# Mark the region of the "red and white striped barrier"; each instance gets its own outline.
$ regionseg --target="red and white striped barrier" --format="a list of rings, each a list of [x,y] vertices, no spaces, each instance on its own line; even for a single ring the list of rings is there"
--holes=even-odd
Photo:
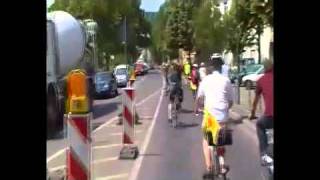
[[[91,128],[90,124],[91,114],[68,114],[67,119],[67,137],[68,143],[67,158],[67,180],[91,180]]]
[[[123,93],[124,91],[122,100],[123,108],[123,134],[122,143],[125,144],[133,144],[134,140],[134,126],[135,114],[134,110],[135,110],[134,106],[135,90],[132,88],[124,88],[123,91]]]
[[[123,118],[123,134],[122,141],[123,147],[120,152],[120,159],[134,159],[137,157],[138,151],[137,147],[134,144],[134,135],[135,115],[135,107],[134,109],[135,103],[135,89],[131,87],[126,87],[128,88],[123,88],[122,100],[123,108],[122,116]]]

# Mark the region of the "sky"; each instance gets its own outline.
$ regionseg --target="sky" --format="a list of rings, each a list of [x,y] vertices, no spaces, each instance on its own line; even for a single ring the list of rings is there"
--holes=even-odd
[[[148,12],[156,12],[158,11],[160,6],[166,1],[164,0],[141,0],[141,4],[140,8],[143,9]],[[53,5],[54,0],[46,0],[47,4],[47,9],[52,3]]]
[[[47,8],[51,6],[54,2],[54,0],[46,0],[47,4]]]
[[[166,1],[164,0],[141,0],[141,4],[140,8],[148,12],[157,12],[162,4]]]

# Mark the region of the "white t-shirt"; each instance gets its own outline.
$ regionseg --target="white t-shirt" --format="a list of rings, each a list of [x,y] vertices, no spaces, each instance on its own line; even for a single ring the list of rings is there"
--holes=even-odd
[[[229,77],[229,69],[228,65],[224,64],[222,66],[222,75],[226,77]]]
[[[205,67],[201,67],[200,66],[199,71],[201,82],[203,80],[206,75],[206,68]]]
[[[232,86],[229,79],[226,77],[222,75],[217,71],[215,71],[211,74],[206,76],[200,84],[199,87],[197,97],[205,96],[204,102],[204,106],[212,115],[216,117],[218,121],[222,121],[227,119],[228,118],[229,102],[234,100],[233,99],[233,91]]]

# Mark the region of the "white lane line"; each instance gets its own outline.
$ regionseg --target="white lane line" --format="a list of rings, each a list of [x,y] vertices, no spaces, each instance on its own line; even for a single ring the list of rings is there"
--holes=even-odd
[[[112,123],[117,120],[119,120],[117,119],[120,117],[116,116],[112,118],[108,121],[97,128],[91,133],[95,133],[100,130],[104,128],[105,127],[107,127]],[[47,159],[47,163],[48,163],[53,159],[57,157],[63,153],[67,149],[65,148],[63,149],[62,149],[57,152],[48,158]],[[144,103],[147,102],[143,100],[145,99],[142,100],[141,101],[137,103],[137,104],[135,105],[140,104],[140,103],[142,104]],[[154,93],[145,98],[146,100],[146,98],[151,99],[149,98],[155,94],[157,93]],[[139,81],[140,82],[144,81],[145,77],[145,76]],[[163,89],[164,85],[164,83],[162,87]],[[142,101],[144,101],[143,103],[140,102]]]
[[[150,141],[151,137],[155,124],[155,122],[158,117],[160,108],[163,98],[163,91],[161,91],[160,99],[158,102],[157,106],[153,119],[152,123],[148,130],[141,150],[141,154],[145,153],[148,145]],[[130,180],[135,180],[137,179],[140,168],[141,167],[144,156],[139,156],[135,162],[130,174],[129,179]],[[162,76],[162,90],[164,87],[164,79]]]
[[[115,157],[106,158],[97,160],[92,163],[96,164],[105,163],[106,162],[118,160],[118,156],[113,156]]]
[[[94,146],[93,149],[105,149],[115,147],[121,146],[123,144],[110,144],[108,145]]]
[[[66,148],[64,148],[60,150],[48,158],[47,159],[47,163],[51,161],[53,159],[59,156],[65,152]]]
[[[52,168],[48,168],[48,171],[51,172],[57,171],[60,170],[64,169],[67,167],[64,165],[60,166],[59,166]]]
[[[111,133],[108,135],[113,136],[118,136],[124,134],[121,132],[119,133]],[[141,130],[137,130],[136,129],[135,134],[144,132]]]
[[[143,100],[136,104],[136,106],[140,106],[141,105],[150,99],[154,96],[158,94],[161,90],[162,89],[158,90],[153,93],[147,97],[143,99]]]
[[[124,174],[120,174],[109,176],[104,177],[96,178],[96,180],[110,180],[124,178],[128,177],[128,174],[126,173],[122,173]]]
[[[117,120],[118,120],[118,118],[120,117],[116,116],[114,117],[108,121],[97,128],[91,133],[95,133],[105,127]]]

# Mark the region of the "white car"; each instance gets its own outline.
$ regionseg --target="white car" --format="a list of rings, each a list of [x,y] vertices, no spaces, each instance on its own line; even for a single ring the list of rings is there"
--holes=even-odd
[[[126,86],[129,79],[129,66],[127,65],[118,65],[114,70],[114,75],[115,75],[118,87],[124,87]]]
[[[250,89],[256,86],[256,81],[257,83],[258,79],[262,77],[264,72],[264,68],[263,65],[255,64],[256,65],[251,65],[249,71],[250,73],[242,78],[242,82],[244,83],[245,87],[250,88]]]

